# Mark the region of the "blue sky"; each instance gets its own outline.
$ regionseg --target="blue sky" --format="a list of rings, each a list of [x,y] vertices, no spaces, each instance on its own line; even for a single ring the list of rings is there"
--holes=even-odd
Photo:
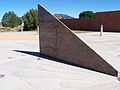
[[[0,19],[1,19],[5,12],[12,11],[14,11],[18,16],[22,16],[26,12],[31,9],[33,8],[37,8],[37,5],[40,4],[41,4],[46,8],[53,14],[58,13],[56,14],[60,13],[67,14],[74,17],[78,17],[79,13],[83,11],[90,10],[95,11],[93,12],[107,11],[120,10],[120,0],[0,0]]]

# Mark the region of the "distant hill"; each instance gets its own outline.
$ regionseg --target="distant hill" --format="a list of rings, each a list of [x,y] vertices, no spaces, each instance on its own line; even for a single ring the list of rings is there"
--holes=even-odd
[[[59,19],[70,19],[75,18],[68,15],[64,14],[54,14],[54,16],[55,16]]]

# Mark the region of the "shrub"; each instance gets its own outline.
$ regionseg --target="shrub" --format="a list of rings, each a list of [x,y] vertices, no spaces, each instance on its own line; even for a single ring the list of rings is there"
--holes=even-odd
[[[36,9],[31,9],[31,10],[27,12],[27,13],[22,16],[22,18],[24,21],[24,30],[33,30],[37,29],[38,15],[38,10]]]
[[[21,24],[21,20],[20,19],[15,13],[10,11],[10,12],[5,13],[2,19],[2,25],[5,27],[9,27],[13,28],[19,26]]]
[[[96,14],[92,11],[83,11],[83,12],[79,14],[79,18],[91,18],[95,17]]]

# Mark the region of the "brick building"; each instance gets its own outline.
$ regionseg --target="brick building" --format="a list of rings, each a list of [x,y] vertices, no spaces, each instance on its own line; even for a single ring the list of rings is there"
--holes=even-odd
[[[120,30],[120,11],[110,11],[108,12],[98,12],[96,13],[96,17],[94,18],[88,18],[74,19],[61,19],[61,21],[67,25],[70,29],[77,30],[91,30],[96,31],[100,30],[100,26],[103,25],[104,25],[104,31],[110,31],[119,32]]]

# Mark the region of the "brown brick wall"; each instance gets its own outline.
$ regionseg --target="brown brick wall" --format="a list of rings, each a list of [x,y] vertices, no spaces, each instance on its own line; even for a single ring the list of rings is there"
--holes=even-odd
[[[110,12],[98,12],[96,13],[96,17],[94,18],[88,18],[74,19],[61,19],[61,21],[67,25],[70,29],[77,30],[75,29],[82,30],[96,30],[94,31],[98,30],[96,31],[100,30],[100,25],[104,25],[104,31],[116,31],[120,32],[120,11],[112,11]]]

